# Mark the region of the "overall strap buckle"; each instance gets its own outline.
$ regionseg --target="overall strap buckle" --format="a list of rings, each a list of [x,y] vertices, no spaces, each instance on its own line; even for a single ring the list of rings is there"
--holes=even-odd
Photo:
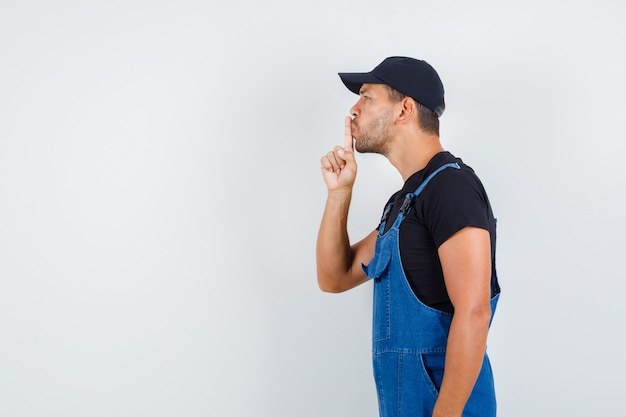
[[[389,203],[385,208],[385,209],[381,218],[380,223],[386,222],[390,214],[393,203]]]
[[[399,212],[404,213],[405,216],[410,211],[415,195],[414,193],[408,193],[405,197],[405,198]]]

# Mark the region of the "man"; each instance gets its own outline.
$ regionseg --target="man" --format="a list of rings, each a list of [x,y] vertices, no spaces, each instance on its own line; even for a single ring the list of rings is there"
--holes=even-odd
[[[345,120],[345,145],[337,147],[321,158],[321,168],[328,194],[317,242],[317,272],[320,289],[329,292],[343,292],[372,279],[374,287],[373,328],[373,364],[381,416],[443,417],[474,416],[488,417],[497,415],[492,374],[486,351],[488,330],[500,291],[495,269],[495,221],[486,192],[472,169],[443,149],[439,136],[439,118],[445,109],[443,85],[436,71],[424,61],[403,57],[389,57],[369,73],[339,73],[343,83],[360,97]],[[388,200],[379,228],[352,246],[347,233],[347,219],[357,168],[353,147],[358,151],[383,154],[399,172],[405,182],[403,188]]]

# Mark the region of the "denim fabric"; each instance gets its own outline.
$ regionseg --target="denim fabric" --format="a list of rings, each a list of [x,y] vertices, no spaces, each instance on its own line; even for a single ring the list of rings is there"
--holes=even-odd
[[[381,417],[431,417],[435,402],[437,398],[443,375],[448,334],[452,318],[451,314],[434,309],[422,303],[413,293],[402,267],[398,242],[399,227],[411,206],[413,199],[417,198],[428,182],[438,173],[447,168],[459,168],[458,164],[446,164],[429,176],[415,192],[407,195],[402,210],[389,230],[384,232],[386,220],[390,207],[386,209],[379,228],[374,257],[368,266],[362,266],[365,272],[374,282],[373,319],[373,365]],[[463,412],[464,417],[493,417],[497,414],[492,371],[486,353],[482,368],[472,393]],[[496,307],[498,295],[491,300],[492,318]]]

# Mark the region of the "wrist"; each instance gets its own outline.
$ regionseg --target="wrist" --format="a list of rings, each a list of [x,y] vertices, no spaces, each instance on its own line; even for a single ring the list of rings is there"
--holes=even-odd
[[[331,190],[328,190],[328,197],[329,199],[338,200],[350,200],[352,195],[352,189],[351,187],[349,188],[339,188]]]
[[[463,407],[460,411],[456,411],[459,407],[453,407],[448,404],[444,404],[440,396],[437,401],[434,408],[433,412],[432,417],[462,417]]]

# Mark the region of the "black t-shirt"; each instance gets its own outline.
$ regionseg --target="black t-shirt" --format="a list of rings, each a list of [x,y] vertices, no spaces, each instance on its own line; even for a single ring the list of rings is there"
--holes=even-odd
[[[449,163],[458,163],[462,169],[447,168],[436,175],[428,184],[421,194],[415,198],[413,206],[401,225],[399,232],[399,241],[401,261],[409,283],[415,294],[424,304],[442,311],[453,312],[453,307],[448,295],[437,250],[451,236],[465,227],[472,226],[488,230],[490,234],[492,271],[491,284],[492,297],[500,292],[496,273],[495,262],[496,232],[495,221],[487,195],[482,184],[471,168],[448,152],[441,152],[434,156],[425,168],[409,177],[401,190],[395,193],[388,202],[394,202],[385,229],[390,228],[397,216],[406,194],[414,192],[429,175],[442,165]]]

